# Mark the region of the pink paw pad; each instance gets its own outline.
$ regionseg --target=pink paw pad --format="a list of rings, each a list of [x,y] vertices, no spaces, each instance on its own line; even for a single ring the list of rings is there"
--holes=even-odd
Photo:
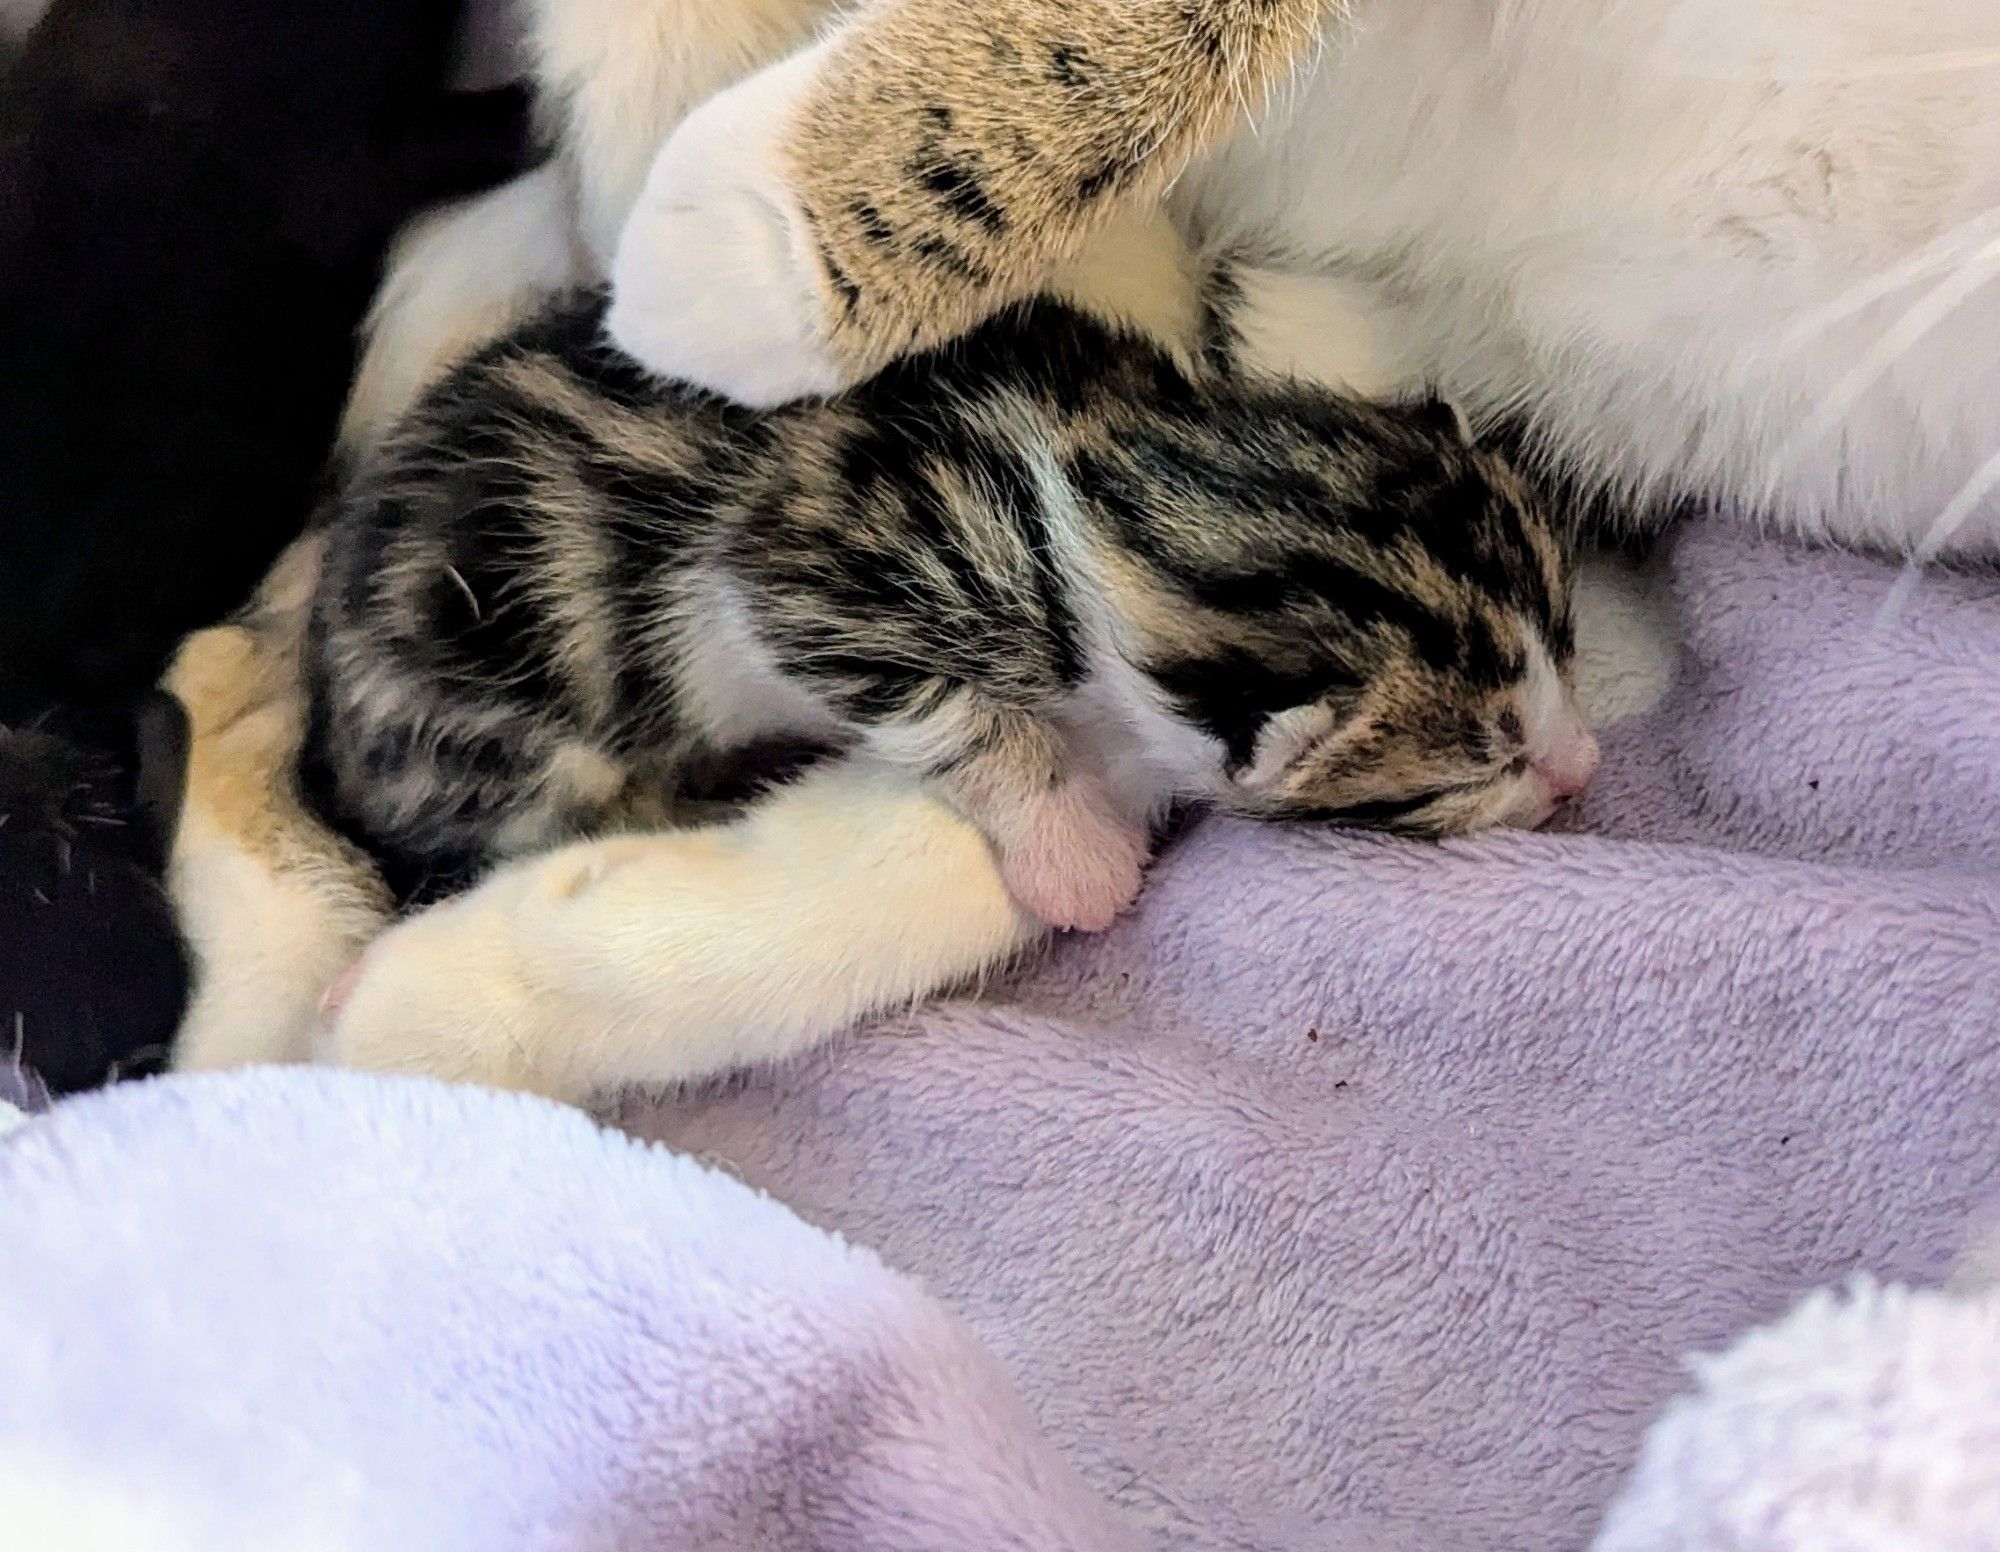
[[[1149,847],[1145,833],[1119,817],[1081,783],[1058,789],[1031,807],[1019,829],[1008,836],[1001,846],[1001,872],[1010,891],[1023,907],[1058,930],[1104,931],[1138,895]]]

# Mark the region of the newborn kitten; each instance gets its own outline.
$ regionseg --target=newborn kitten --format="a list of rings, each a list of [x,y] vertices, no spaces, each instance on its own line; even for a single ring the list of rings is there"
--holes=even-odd
[[[1537,823],[1588,780],[1596,753],[1570,699],[1570,586],[1558,537],[1507,464],[1473,445],[1445,406],[1373,407],[1302,387],[1198,380],[1161,350],[1053,302],[1036,302],[834,398],[757,413],[648,376],[603,341],[601,298],[570,302],[470,361],[436,387],[349,493],[334,526],[314,621],[307,772],[328,815],[396,869],[463,871],[595,830],[666,822],[694,764],[763,739],[810,737],[917,769],[991,841],[1016,898],[1053,926],[1100,929],[1135,895],[1153,820],[1183,798],[1266,819],[1326,819],[1436,837],[1499,822]]]

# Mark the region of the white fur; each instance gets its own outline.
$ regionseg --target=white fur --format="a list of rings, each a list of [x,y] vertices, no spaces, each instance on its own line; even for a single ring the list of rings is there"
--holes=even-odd
[[[824,47],[810,49],[720,94],[690,115],[662,150],[619,241],[611,272],[614,291],[606,330],[628,353],[665,378],[702,384],[726,383],[739,401],[763,407],[834,391],[842,385],[841,366],[822,336],[823,309],[811,229],[785,178],[781,155],[791,112],[818,70]]]
[[[170,883],[186,936],[196,950],[196,987],[176,1041],[175,1066],[184,1069],[210,1069],[265,1062],[295,1062],[309,1059],[323,992],[383,928],[383,918],[354,904],[335,878],[272,871],[267,859],[190,806],[181,836],[177,837]]]
[[[690,112],[734,82],[804,46],[832,7],[831,0],[528,0],[529,52],[538,78],[564,114],[564,151],[579,182],[581,235],[600,272],[609,272],[618,238],[662,143]]]
[[[1049,290],[1090,314],[1145,334],[1188,362],[1199,345],[1204,312],[1195,268],[1186,242],[1164,210],[1143,208],[1118,215],[1051,278]]]
[[[679,1081],[790,1056],[870,1013],[909,1002],[986,970],[1040,936],[1008,895],[977,832],[895,772],[844,763],[805,777],[730,826],[580,844],[506,868],[477,891],[392,929],[368,952],[364,973],[320,1054],[340,1064],[428,1073],[577,1100],[614,1085]]]
[[[487,193],[421,216],[405,229],[392,253],[385,282],[374,300],[367,326],[370,342],[349,397],[341,431],[342,445],[354,450],[376,442],[441,370],[514,324],[545,296],[586,278],[591,270],[577,240],[574,201],[562,169],[548,165]]]
[[[1239,299],[1231,314],[1238,361],[1252,371],[1324,384],[1363,397],[1389,397],[1407,390],[1413,381],[1421,386],[1420,374],[1401,356],[1397,341],[1365,287],[1335,275],[1295,272],[1242,264],[1233,273]]]
[[[1569,456],[1638,492],[1685,484],[1798,532],[1901,547],[1990,552],[2000,547],[2000,431],[2000,114],[2000,12],[1985,0],[1919,0],[1887,10],[1866,0],[1360,0],[1302,86],[1184,180],[1177,202],[1195,230],[1271,259],[1253,279],[1253,337],[1274,362],[1377,390],[1435,383],[1479,417],[1531,408]],[[798,326],[810,268],[796,245],[748,234],[772,189],[765,151],[747,140],[736,155],[707,140],[669,153],[647,202],[669,204],[681,242],[642,228],[621,281],[672,266],[649,305],[658,325],[628,338],[650,362],[754,402],[827,383],[831,359],[815,328]],[[1298,328],[1289,274],[1340,277],[1350,303],[1337,333]],[[795,69],[719,115],[739,124],[751,105],[779,123],[810,80]],[[724,319],[755,326],[733,352]]]
[[[673,622],[684,671],[682,714],[717,748],[732,748],[777,735],[840,742],[844,731],[821,698],[784,673],[756,628],[748,606],[726,579],[706,578]]]
[[[1531,407],[1570,453],[1637,490],[1682,480],[1797,531],[1913,547],[2000,446],[2000,282],[2000,249],[1974,257],[2000,230],[2000,11],[1985,0],[1918,0],[1887,10],[1869,0],[1526,0],[1492,4],[1365,0],[1308,84],[1183,184],[1180,199],[1199,225],[1354,281],[1412,385],[1428,379],[1480,416]],[[1842,300],[1930,245],[1937,262],[1842,317]],[[1954,283],[1958,301],[1875,359],[1871,354],[1937,286]],[[1988,499],[1955,536],[1960,548],[2000,548],[2000,507]]]

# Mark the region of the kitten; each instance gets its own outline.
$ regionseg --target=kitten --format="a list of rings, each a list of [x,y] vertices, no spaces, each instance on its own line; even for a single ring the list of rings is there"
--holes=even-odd
[[[57,1095],[93,1087],[110,1077],[142,1075],[162,1067],[186,1000],[192,965],[161,876],[174,837],[188,748],[188,720],[173,699],[154,691],[128,715],[90,717],[75,712],[31,729],[0,729],[0,1079],[11,1062],[32,1072]]]
[[[1211,803],[1258,818],[1332,820],[1436,837],[1501,822],[1537,823],[1588,781],[1596,753],[1570,699],[1570,587],[1560,540],[1520,480],[1441,404],[1375,407],[1292,384],[1240,384],[1196,377],[1164,350],[1048,300],[1000,315],[951,349],[908,360],[841,396],[759,413],[650,378],[602,339],[602,300],[589,296],[559,308],[458,369],[426,398],[347,497],[330,536],[308,655],[313,705],[307,764],[329,815],[398,871],[464,873],[580,835],[668,820],[694,760],[770,737],[812,737],[914,769],[988,837],[1015,898],[1052,926],[1101,929],[1137,892],[1151,824],[1176,800]]]

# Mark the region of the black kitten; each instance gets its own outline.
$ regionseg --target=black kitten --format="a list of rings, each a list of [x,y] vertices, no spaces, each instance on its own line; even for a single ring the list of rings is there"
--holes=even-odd
[[[358,330],[395,230],[419,206],[495,182],[524,163],[527,101],[519,91],[452,96],[444,91],[462,0],[58,0],[0,70],[0,655],[0,751],[0,935],[0,1021],[39,1006],[76,1016],[19,1018],[0,1038],[26,1037],[28,1064],[72,1088],[170,1030],[185,990],[181,951],[156,883],[163,849],[152,841],[125,850],[121,866],[69,867],[102,840],[164,833],[172,817],[146,812],[134,793],[140,778],[178,794],[145,698],[181,637],[238,606],[311,513],[356,357]]]
[[[132,716],[95,717],[72,713],[43,728],[0,732],[0,1073],[23,1063],[58,1094],[94,1086],[110,1076],[139,1076],[162,1065],[187,994],[190,965],[161,876],[180,803],[187,750],[187,722],[177,701],[152,691]]]

